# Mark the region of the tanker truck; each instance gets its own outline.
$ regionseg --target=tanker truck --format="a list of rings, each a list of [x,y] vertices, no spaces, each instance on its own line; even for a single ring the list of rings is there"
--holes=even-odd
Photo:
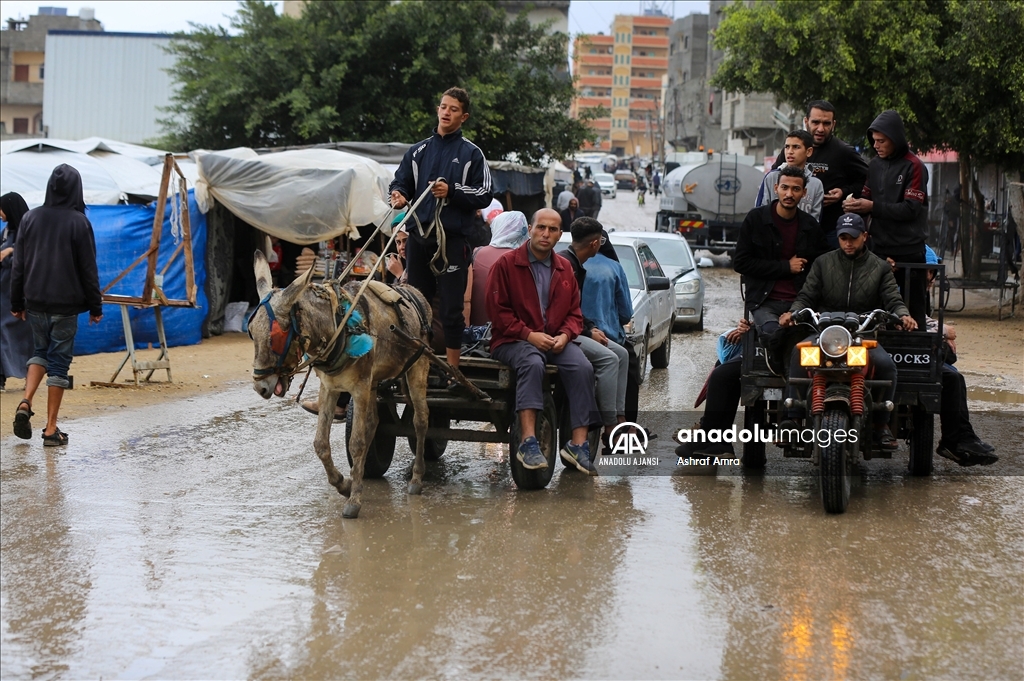
[[[690,152],[672,155],[666,158],[666,168],[671,168],[673,161],[680,164],[668,172],[662,183],[663,194],[660,200],[655,229],[664,232],[677,231],[683,235],[693,248],[704,248],[714,254],[733,253],[741,223],[749,211],[754,208],[756,198],[764,173],[753,166],[755,157],[726,154],[714,154],[710,158],[703,152]]]

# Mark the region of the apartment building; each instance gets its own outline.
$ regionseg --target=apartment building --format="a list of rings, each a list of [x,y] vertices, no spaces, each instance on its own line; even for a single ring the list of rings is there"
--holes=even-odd
[[[94,10],[83,6],[78,16],[68,16],[66,8],[52,7],[39,7],[38,13],[27,18],[9,18],[0,33],[0,139],[23,138],[45,135],[43,117],[46,35],[52,30],[103,31],[103,25],[96,20]]]
[[[617,155],[650,157],[658,154],[662,146],[661,104],[664,98],[663,81],[668,69],[669,38],[668,33],[673,19],[659,12],[650,12],[641,16],[615,15],[610,34],[584,34],[575,38],[573,53],[573,74],[577,79],[577,98],[573,105],[572,115],[577,116],[585,110],[602,107],[606,115],[592,121],[591,125],[599,137],[597,144],[590,147]]]

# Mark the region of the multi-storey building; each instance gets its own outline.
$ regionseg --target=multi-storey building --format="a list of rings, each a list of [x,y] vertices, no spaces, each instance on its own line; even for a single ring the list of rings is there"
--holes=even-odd
[[[585,110],[601,107],[606,115],[590,123],[600,139],[594,147],[621,156],[655,156],[662,147],[661,104],[663,97],[663,76],[667,73],[669,44],[668,31],[673,19],[660,13],[649,13],[642,16],[615,15],[611,35],[579,35],[574,42],[573,73],[577,78],[577,96],[572,112],[575,117]]]
[[[4,139],[45,135],[43,116],[46,35],[51,30],[103,31],[103,25],[95,19],[93,10],[83,7],[78,16],[67,16],[65,8],[39,7],[39,13],[26,19],[8,19],[4,30],[0,31],[0,138]]]

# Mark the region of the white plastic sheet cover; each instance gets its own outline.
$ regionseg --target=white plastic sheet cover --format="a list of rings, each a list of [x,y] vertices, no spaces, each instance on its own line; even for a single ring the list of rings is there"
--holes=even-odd
[[[79,141],[36,139],[5,141],[0,146],[0,193],[17,192],[24,197],[30,208],[42,205],[49,176],[57,165],[65,163],[77,169],[82,177],[85,202],[90,205],[114,205],[125,201],[130,197],[152,200],[158,195],[162,169],[146,164],[149,158],[156,157],[162,162],[162,152],[94,138]]]
[[[354,154],[328,149],[304,149],[259,155],[248,147],[220,151],[197,150],[191,154],[197,163],[199,178],[196,184],[196,197],[201,211],[208,212],[215,198],[237,217],[271,235],[290,242],[305,245],[344,235],[357,238],[359,226],[379,223],[389,215],[390,209],[385,197],[392,175],[377,162]]]

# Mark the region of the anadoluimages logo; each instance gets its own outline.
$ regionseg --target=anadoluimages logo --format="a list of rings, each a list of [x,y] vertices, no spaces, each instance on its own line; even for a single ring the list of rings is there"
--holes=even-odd
[[[611,446],[610,456],[645,456],[649,441],[646,431],[634,422],[624,422],[614,427],[610,434],[609,439]]]

